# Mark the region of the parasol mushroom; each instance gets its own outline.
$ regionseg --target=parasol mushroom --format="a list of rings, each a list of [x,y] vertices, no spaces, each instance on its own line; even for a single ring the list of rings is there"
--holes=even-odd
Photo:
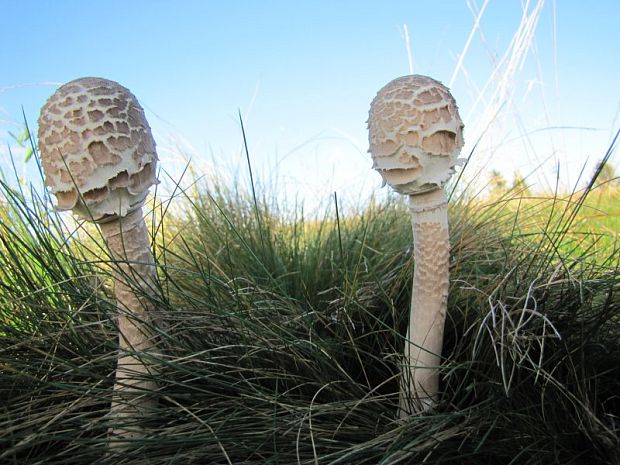
[[[443,187],[453,174],[458,155],[463,145],[463,125],[454,99],[447,88],[436,80],[420,75],[410,75],[395,79],[382,88],[371,103],[368,123],[370,152],[373,159],[373,166],[396,192],[408,196],[413,226],[415,267],[409,324],[404,352],[404,368],[401,380],[399,409],[401,418],[431,408],[438,399],[439,374],[449,283],[449,239],[446,196]]]
[[[80,219],[97,223],[114,260],[119,264],[115,276],[115,293],[118,307],[119,351],[111,410],[110,446],[123,444],[128,440],[141,435],[140,419],[154,404],[153,396],[148,393],[156,388],[151,376],[153,370],[141,354],[154,350],[154,345],[150,322],[152,318],[152,304],[143,296],[154,293],[156,273],[147,230],[142,214],[142,207],[150,187],[158,182],[156,178],[157,157],[153,138],[142,108],[133,94],[116,82],[99,78],[87,77],[72,81],[62,86],[47,100],[40,113],[38,139],[46,186],[56,195],[58,210],[70,210]]]

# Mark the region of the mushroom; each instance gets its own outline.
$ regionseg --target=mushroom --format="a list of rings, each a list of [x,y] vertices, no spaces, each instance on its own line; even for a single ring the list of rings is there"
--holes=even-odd
[[[371,103],[368,123],[370,152],[373,159],[373,167],[396,192],[408,196],[413,228],[415,265],[410,315],[404,354],[404,368],[401,380],[399,410],[401,418],[430,409],[438,400],[439,373],[449,285],[449,239],[446,196],[443,187],[455,171],[458,155],[463,145],[463,125],[454,99],[447,88],[436,80],[420,75],[410,75],[395,79],[382,88]]]
[[[140,419],[155,403],[149,392],[156,388],[151,376],[153,370],[141,355],[154,349],[153,335],[151,331],[152,303],[145,298],[145,294],[152,294],[155,287],[156,273],[147,230],[142,214],[142,207],[150,187],[158,182],[156,176],[157,157],[153,138],[142,108],[133,93],[116,82],[100,78],[88,77],[72,81],[60,87],[45,103],[40,113],[38,139],[46,186],[56,195],[58,210],[70,210],[80,219],[97,223],[114,260],[117,264],[114,289],[118,307],[119,351],[111,410],[110,446],[114,446],[141,435]]]

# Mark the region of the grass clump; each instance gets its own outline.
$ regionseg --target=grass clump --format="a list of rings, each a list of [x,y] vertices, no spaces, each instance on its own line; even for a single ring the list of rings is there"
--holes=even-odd
[[[110,287],[112,266],[95,232],[86,241],[52,209],[48,198],[13,190],[2,183],[0,266],[0,462],[26,464],[170,464],[177,463],[252,464],[477,464],[620,463],[618,434],[620,409],[620,270],[616,248],[603,257],[592,234],[575,234],[581,201],[551,198],[526,201],[515,190],[488,204],[462,196],[451,202],[451,283],[439,407],[431,413],[397,421],[399,363],[404,344],[413,269],[409,214],[399,201],[374,202],[345,216],[335,201],[320,218],[305,215],[302,207],[282,212],[274,200],[215,182],[199,183],[176,201],[184,210],[171,214],[167,204],[153,203],[153,248],[159,275],[157,332],[161,354],[148,354],[156,370],[158,408],[146,420],[148,434],[123,451],[109,453],[106,445],[116,352],[115,307]]]

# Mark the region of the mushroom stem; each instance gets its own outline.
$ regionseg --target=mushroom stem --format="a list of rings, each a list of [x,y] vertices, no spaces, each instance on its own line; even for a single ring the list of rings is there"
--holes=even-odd
[[[439,371],[449,286],[449,237],[447,211],[447,198],[442,188],[433,191],[409,196],[414,240],[414,259],[415,265],[410,316],[404,355],[405,368],[401,382],[400,399],[400,417],[404,418],[413,413],[428,410],[436,403],[438,395]]]
[[[154,260],[150,248],[150,242],[146,225],[142,216],[142,209],[138,208],[127,215],[108,222],[100,223],[100,229],[117,267],[115,271],[115,293],[118,308],[119,352],[110,416],[111,420],[110,438],[115,440],[110,442],[110,447],[124,446],[127,441],[142,436],[141,418],[146,416],[156,403],[152,395],[157,386],[153,378],[154,370],[145,357],[155,349],[154,335],[152,331],[153,305],[146,296],[154,294],[156,275]]]

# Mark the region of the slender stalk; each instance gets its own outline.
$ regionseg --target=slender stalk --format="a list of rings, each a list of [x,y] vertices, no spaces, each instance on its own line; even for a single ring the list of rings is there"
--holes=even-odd
[[[447,198],[442,188],[431,192],[409,196],[414,240],[414,257],[415,265],[410,316],[404,355],[405,368],[401,382],[400,399],[400,415],[402,419],[415,412],[424,411],[432,407],[438,401],[439,373],[449,286],[449,236],[447,214]]]
[[[101,231],[114,260],[118,262],[115,280],[115,294],[118,306],[119,352],[110,416],[111,422],[110,433],[110,447],[125,446],[127,441],[143,435],[140,418],[145,417],[156,402],[152,395],[157,386],[153,378],[154,370],[143,356],[154,350],[155,345],[150,323],[153,317],[153,305],[144,295],[151,294],[155,284],[156,274],[148,233],[140,208],[125,216],[113,221],[100,224]]]

